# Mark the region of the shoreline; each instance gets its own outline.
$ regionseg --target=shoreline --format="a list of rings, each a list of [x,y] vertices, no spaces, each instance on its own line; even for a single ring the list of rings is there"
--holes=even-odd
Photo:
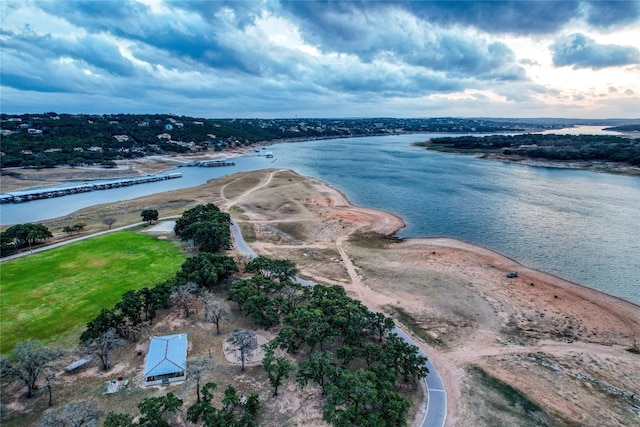
[[[630,301],[625,299],[591,287],[587,285],[576,282],[570,280],[542,269],[528,266],[517,259],[490,248],[460,239],[444,236],[427,236],[397,237],[396,233],[406,226],[404,220],[399,216],[389,212],[368,208],[355,207],[351,203],[343,192],[314,177],[304,177],[307,179],[315,181],[320,185],[330,188],[334,191],[339,194],[344,204],[350,207],[373,212],[375,217],[376,212],[384,214],[385,217],[393,219],[387,221],[387,224],[381,225],[373,231],[378,233],[400,241],[423,241],[428,243],[446,240],[452,242],[458,242],[452,247],[457,247],[461,244],[467,247],[473,247],[479,252],[487,252],[516,264],[521,268],[536,271],[572,285],[580,287],[584,289],[596,292],[606,296],[620,300],[640,308],[640,303]],[[166,159],[177,161],[161,171],[155,173],[163,173],[169,170],[175,170],[177,164],[192,162],[195,159],[208,159],[233,158],[245,156],[252,153],[253,148],[246,148],[234,150],[231,156],[221,153],[216,153],[212,156],[208,155],[190,156],[176,156],[178,159],[167,158],[163,156],[157,156]],[[52,218],[48,220],[38,222],[56,221],[61,218]],[[70,213],[67,217],[74,216],[74,213]],[[196,189],[203,186],[192,187]]]
[[[146,156],[141,158],[122,160],[116,162],[124,164],[114,169],[104,169],[92,166],[73,168],[63,166],[40,170],[17,168],[6,168],[2,170],[3,181],[0,190],[2,194],[14,191],[35,190],[68,182],[81,181],[95,179],[113,179],[161,173],[176,169],[182,164],[191,162],[195,160],[212,160],[226,158],[232,159],[249,155],[257,147],[283,143],[295,143],[320,140],[361,138],[412,134],[419,135],[423,132],[391,132],[377,134],[290,138],[260,141],[250,146],[245,146],[222,152],[213,152]],[[555,168],[583,170],[594,172],[635,177],[640,177],[640,168],[627,165],[622,163],[608,162],[562,161],[538,160],[531,158],[510,158],[497,154],[479,152],[471,153],[434,149],[413,143],[415,148],[447,154],[471,156],[481,159],[516,163],[534,167]],[[87,172],[93,172],[106,175],[94,178],[74,178],[55,180],[35,181],[31,184],[19,179],[14,179],[12,175],[40,175],[40,177],[50,175],[52,171],[68,171]],[[109,172],[125,172],[121,174],[108,176]],[[537,129],[528,129],[523,132],[535,132]],[[453,136],[467,134],[447,133]],[[134,170],[133,165],[138,166]]]
[[[348,294],[371,309],[389,315],[409,333],[437,367],[447,390],[447,425],[482,425],[487,418],[507,420],[504,425],[520,425],[508,419],[509,393],[501,398],[499,389],[478,378],[478,372],[510,387],[539,409],[539,413],[556,421],[547,424],[602,425],[606,420],[617,419],[627,425],[634,416],[638,384],[634,383],[640,363],[635,351],[640,333],[640,307],[634,303],[526,266],[493,250],[452,238],[392,238],[405,222],[391,213],[352,205],[343,193],[318,179],[300,176],[285,170],[268,170],[251,174],[251,179],[236,178],[236,193],[242,208],[236,219],[256,240],[249,243],[259,255],[293,260],[306,280],[344,287]],[[277,211],[264,203],[280,194],[276,207],[297,199],[290,209]],[[595,382],[614,385],[616,392],[592,387]],[[260,190],[240,188],[250,181]],[[509,271],[519,271],[515,280],[506,277]],[[292,229],[296,231],[294,239],[287,238]],[[227,207],[234,207],[236,202],[230,201]],[[300,181],[298,192],[292,189]],[[310,221],[321,225],[308,226]]]
[[[440,241],[448,241],[453,242],[451,248],[458,248],[465,251],[468,247],[472,251],[476,250],[479,254],[486,253],[493,256],[500,257],[518,266],[523,269],[545,275],[556,280],[563,282],[571,286],[575,286],[588,291],[597,293],[603,296],[615,299],[632,305],[640,309],[640,304],[603,291],[571,280],[550,272],[534,267],[528,266],[517,259],[490,248],[460,239],[444,236],[435,236],[433,237],[416,237],[400,238],[401,240],[412,241],[423,241],[429,244]]]
[[[537,159],[525,157],[507,156],[501,154],[482,152],[469,152],[449,150],[443,150],[415,144],[411,144],[415,147],[429,151],[445,154],[469,156],[482,160],[496,161],[519,164],[534,167],[564,169],[582,170],[597,173],[634,177],[640,177],[640,167],[632,166],[628,164],[624,163],[593,161],[565,161],[557,160]]]
[[[396,237],[396,233],[406,226],[404,220],[398,215],[385,211],[363,207],[362,210],[376,212],[382,217],[395,219],[399,224],[390,227],[388,232],[378,226],[371,230],[397,240],[399,245],[403,243],[418,245],[424,243],[431,246],[439,246],[441,245],[450,249],[458,249],[472,252],[478,255],[483,255],[496,258],[501,258],[504,263],[509,263],[516,266],[521,270],[525,270],[539,275],[543,275],[554,281],[567,287],[576,287],[582,290],[595,293],[597,295],[619,301],[626,304],[629,304],[640,310],[640,304],[602,291],[577,282],[572,281],[549,272],[536,268],[528,266],[520,261],[500,252],[487,247],[455,238],[444,236],[421,237],[417,236],[413,237],[400,238]],[[337,189],[322,181],[317,180],[323,185],[338,193],[344,201],[347,206],[354,208],[359,208],[352,204],[347,197],[341,190]],[[386,220],[387,224],[393,223],[393,220]]]
[[[85,210],[73,215],[73,219],[90,216],[95,218],[90,233],[100,228],[99,215],[126,206],[131,217],[138,220],[141,206],[158,206],[161,218],[180,213],[196,204],[211,202],[232,213],[251,247],[260,255],[281,259],[286,258],[296,263],[302,277],[320,283],[343,286],[348,294],[371,309],[390,316],[409,333],[437,367],[447,390],[447,425],[482,425],[483,415],[500,421],[510,403],[495,396],[500,390],[479,380],[476,372],[481,372],[509,386],[538,407],[543,415],[581,425],[604,425],[606,420],[620,419],[622,424],[632,424],[635,406],[639,408],[637,376],[640,359],[633,351],[640,336],[640,307],[634,303],[526,266],[494,250],[449,237],[415,238],[393,238],[404,225],[402,218],[389,212],[353,205],[341,191],[316,178],[303,176],[289,169],[264,169],[258,171],[237,173],[214,180],[190,190],[178,190]],[[305,417],[320,418],[321,411],[305,407]],[[599,388],[598,384],[613,385],[615,393]],[[519,278],[509,279],[505,273],[516,270]]]
[[[232,159],[251,155],[256,148],[279,143],[293,143],[316,140],[333,139],[332,137],[320,137],[316,138],[292,138],[284,140],[268,141],[261,141],[251,146],[236,148],[230,151],[218,152],[211,152],[183,155],[174,155],[168,156],[158,155],[123,161],[123,165],[118,170],[129,175],[157,174],[180,169],[180,165],[203,159]],[[534,167],[569,168],[599,172],[603,172],[583,166],[571,166],[574,162],[555,162],[508,159],[493,155],[483,157],[488,160],[494,160],[512,163],[519,163]],[[77,168],[73,170],[104,172],[108,173],[114,169],[101,170],[94,168]],[[32,171],[33,175],[42,175],[48,173],[46,169],[39,172]],[[446,154],[475,155],[470,153],[454,152],[445,152]],[[439,236],[415,236],[411,238],[436,238]],[[578,285],[590,289],[595,289],[587,285],[575,282]],[[7,177],[3,175],[3,187],[7,184]],[[355,138],[361,136],[344,136],[343,139]],[[34,190],[43,187],[35,186],[29,188]],[[622,174],[626,176],[634,176],[634,173]],[[47,182],[46,186],[54,185],[54,182]],[[417,148],[430,149],[413,144]],[[556,276],[561,279],[571,281],[561,276]],[[612,295],[603,291],[599,291],[607,295]],[[630,301],[638,306],[640,303]],[[554,275],[539,268],[543,272]],[[639,170],[635,176],[640,176]],[[475,157],[480,158],[476,152]],[[1,192],[6,192],[4,187]],[[623,297],[617,297],[626,301]],[[528,267],[525,263],[521,265]],[[55,172],[57,168],[52,170]]]
[[[552,279],[564,283],[568,286],[575,286],[587,291],[596,293],[600,295],[632,305],[640,310],[640,304],[586,285],[565,278],[544,270],[526,265],[521,261],[508,255],[487,247],[460,239],[446,236],[430,236],[396,237],[397,232],[406,226],[405,222],[400,216],[386,211],[363,207],[362,209],[380,213],[381,216],[397,219],[398,225],[390,227],[389,232],[376,230],[371,230],[393,239],[397,239],[398,244],[405,242],[417,244],[424,243],[431,245],[443,242],[449,242],[448,247],[454,249],[469,250],[478,254],[502,258],[506,262],[516,265],[521,269],[547,276]],[[351,207],[355,207],[341,190],[337,189],[322,181],[317,180],[327,187],[338,193],[344,201],[345,204]]]

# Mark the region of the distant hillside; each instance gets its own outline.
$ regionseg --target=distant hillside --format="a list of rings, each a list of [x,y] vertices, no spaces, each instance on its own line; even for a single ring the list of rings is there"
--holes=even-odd
[[[207,119],[167,114],[140,115],[134,114],[92,115],[81,114],[75,115],[50,112],[42,114],[24,114],[20,115],[0,114],[2,145],[0,167],[49,168],[59,165],[79,166],[86,165],[114,166],[116,160],[139,157],[152,154],[215,151],[222,151],[266,141],[275,141],[285,139],[310,139],[427,132],[462,133],[521,132],[534,129],[553,129],[566,126],[568,122],[564,119],[485,119],[449,118],[401,119],[391,118],[337,119]],[[629,121],[607,121],[608,125],[628,124]]]

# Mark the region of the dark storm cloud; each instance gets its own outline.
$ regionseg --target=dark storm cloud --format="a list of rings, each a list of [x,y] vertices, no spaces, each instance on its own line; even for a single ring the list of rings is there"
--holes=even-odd
[[[0,51],[3,105],[48,105],[45,109],[56,110],[55,105],[76,105],[77,111],[105,108],[123,111],[173,111],[248,116],[307,112],[315,116],[340,114],[355,115],[380,114],[380,107],[389,106],[388,114],[417,114],[425,108],[449,108],[450,113],[473,112],[475,108],[510,108],[515,102],[543,109],[549,99],[570,98],[550,83],[541,83],[536,73],[553,72],[545,59],[553,52],[555,64],[594,69],[632,63],[637,47],[600,45],[591,39],[621,31],[633,35],[631,23],[639,21],[635,8],[639,2],[517,1],[246,1],[223,0],[138,2],[121,0],[73,1],[22,0],[3,4],[2,47]],[[559,33],[584,32],[559,40],[547,49]],[[631,96],[620,82],[618,95]],[[540,51],[524,51],[535,46],[543,46]],[[608,92],[608,85],[597,90]],[[628,75],[630,67],[621,70]]]
[[[444,27],[455,26],[471,26],[489,33],[540,34],[552,33],[564,27],[566,23],[577,16],[583,16],[593,26],[606,27],[629,24],[638,19],[639,11],[638,1],[593,1],[589,2],[571,1],[549,1],[529,0],[507,1],[409,1],[405,2],[387,1],[295,1],[281,0],[282,8],[305,22],[305,27],[317,35],[342,37],[348,40],[358,36],[358,32],[350,28],[346,22],[338,23],[331,18],[335,15],[353,15],[376,9],[396,8],[405,10],[424,21]]]
[[[395,2],[391,1],[371,2],[362,1],[350,2],[316,1],[285,1],[281,2],[284,9],[305,22],[305,27],[316,36],[324,39],[341,38],[345,40],[356,40],[360,35],[356,29],[350,27],[348,19],[337,21],[333,17],[355,15],[380,10],[400,9],[414,15],[425,22],[443,27],[460,26],[471,26],[493,33],[509,32],[522,34],[545,33],[557,30],[578,12],[579,3],[571,1],[552,2],[542,1],[507,1],[503,2],[479,1],[423,1]]]
[[[619,0],[617,1],[594,1],[586,4],[587,14],[587,22],[593,26],[606,28],[623,25],[627,25],[637,21],[640,17],[640,3],[636,0],[626,1],[628,0]]]
[[[557,66],[572,66],[575,68],[586,68],[599,69],[609,67],[629,65],[640,63],[640,50],[631,46],[608,45],[598,44],[592,39],[580,33],[576,33],[562,38],[549,47],[553,54],[553,63]]]
[[[3,53],[5,60],[3,66],[3,85],[29,90],[52,91],[76,91],[84,87],[80,79],[73,76],[67,71],[61,71],[60,75],[55,74],[60,68],[59,61],[75,62],[80,68],[84,68],[96,74],[107,74],[113,76],[132,77],[136,73],[133,64],[121,55],[117,47],[101,37],[89,35],[63,41],[50,35],[37,35],[27,27],[22,33],[16,34],[10,31],[1,31],[0,36],[6,40],[3,44]]]
[[[514,63],[515,55],[506,45],[500,42],[489,42],[484,37],[450,29],[444,29],[417,18],[399,4],[386,2],[362,3],[339,3],[297,2],[285,4],[295,16],[302,17],[301,31],[305,37],[327,52],[344,52],[356,55],[363,61],[370,62],[380,59],[391,60],[436,71],[444,71],[455,77],[473,76],[478,79],[518,80],[524,78],[524,70]]]
[[[256,71],[251,62],[239,55],[233,46],[228,46],[220,41],[220,32],[228,23],[211,14],[209,23],[203,20],[186,20],[174,11],[162,14],[154,14],[149,7],[133,2],[106,1],[97,1],[93,2],[69,2],[46,4],[42,8],[52,14],[63,18],[76,25],[89,31],[98,31],[124,39],[141,43],[165,51],[167,56],[187,58],[214,68],[230,69],[255,75]],[[182,7],[180,10],[203,12],[194,5],[178,2]],[[224,9],[224,3],[204,2],[200,4],[213,3],[218,11]]]

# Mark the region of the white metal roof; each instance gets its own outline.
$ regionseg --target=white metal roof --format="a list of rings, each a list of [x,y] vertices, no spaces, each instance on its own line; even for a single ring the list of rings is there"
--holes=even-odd
[[[147,359],[144,376],[147,377],[169,374],[186,370],[187,340],[187,334],[177,334],[157,337],[152,337],[148,354]]]

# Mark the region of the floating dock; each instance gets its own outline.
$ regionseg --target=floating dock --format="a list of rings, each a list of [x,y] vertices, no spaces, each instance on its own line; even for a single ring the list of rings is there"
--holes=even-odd
[[[172,179],[181,178],[183,174],[177,173],[173,173],[166,175],[152,176],[114,180],[94,183],[86,183],[64,187],[42,188],[44,189],[19,191],[0,194],[0,203],[17,203],[35,200],[39,200],[99,190],[103,190],[123,187],[140,184],[155,182]]]
[[[190,166],[205,167],[216,167],[235,166],[235,162],[231,161],[223,160],[204,160],[200,161],[196,161],[189,165]]]

